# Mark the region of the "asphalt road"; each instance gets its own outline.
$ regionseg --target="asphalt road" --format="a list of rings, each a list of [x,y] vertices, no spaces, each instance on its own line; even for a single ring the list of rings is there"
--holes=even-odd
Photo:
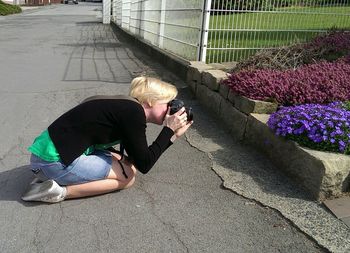
[[[149,57],[121,40],[114,34],[109,26],[101,23],[101,4],[81,3],[77,5],[54,5],[27,11],[19,15],[0,17],[0,204],[0,252],[165,252],[327,252],[274,210],[242,197],[223,187],[221,178],[214,172],[212,157],[204,149],[210,145],[211,149],[219,150],[226,145],[225,140],[211,138],[206,131],[221,132],[220,126],[213,123],[214,119],[204,111],[192,97],[185,84]],[[19,199],[32,178],[28,166],[29,154],[26,149],[37,135],[57,117],[89,96],[99,94],[127,94],[131,78],[141,74],[156,76],[176,84],[180,91],[180,97],[194,107],[195,123],[186,137],[179,140],[166,152],[147,175],[138,174],[135,185],[130,189],[96,197],[65,201],[58,204],[25,203]],[[262,168],[267,163],[257,156],[250,149],[234,144],[238,148],[241,159]],[[149,125],[149,142],[155,138],[160,128]],[[190,139],[202,144],[203,149],[190,143]]]

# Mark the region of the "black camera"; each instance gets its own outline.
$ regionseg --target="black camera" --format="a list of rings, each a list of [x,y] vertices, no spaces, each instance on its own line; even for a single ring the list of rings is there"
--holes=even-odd
[[[184,103],[183,101],[178,99],[175,99],[169,102],[170,111],[170,115],[174,114],[175,113],[181,109],[183,106],[184,108]],[[193,115],[192,108],[190,107],[185,107],[185,109],[187,116],[187,121],[192,121],[193,119]]]

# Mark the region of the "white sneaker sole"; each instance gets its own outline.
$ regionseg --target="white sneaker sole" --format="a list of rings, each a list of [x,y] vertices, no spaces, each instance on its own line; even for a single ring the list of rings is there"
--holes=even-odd
[[[41,183],[37,183],[31,184],[29,190],[22,196],[22,200],[27,201],[39,201],[51,203],[56,203],[62,201],[63,199],[61,196],[61,190],[59,185],[53,180],[48,180]]]

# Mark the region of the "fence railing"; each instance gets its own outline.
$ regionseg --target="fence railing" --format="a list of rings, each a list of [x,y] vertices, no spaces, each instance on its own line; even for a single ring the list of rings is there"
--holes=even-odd
[[[112,21],[125,30],[164,50],[168,51],[188,60],[199,60],[209,62],[220,62],[235,61],[245,58],[261,49],[287,45],[297,42],[307,41],[319,33],[323,33],[333,28],[340,29],[350,29],[350,0],[112,0]]]
[[[332,28],[343,29],[350,29],[350,0],[211,0],[210,21],[208,29],[208,37],[206,57],[206,62],[222,62],[238,60],[247,57],[252,54],[261,49],[287,45],[293,43],[307,41],[319,33],[323,33]]]
[[[112,7],[112,21],[122,28],[162,49],[167,50],[186,59],[195,60],[199,57],[199,51],[198,47],[199,43],[202,18],[203,0],[185,0],[181,1],[177,0],[114,0]]]

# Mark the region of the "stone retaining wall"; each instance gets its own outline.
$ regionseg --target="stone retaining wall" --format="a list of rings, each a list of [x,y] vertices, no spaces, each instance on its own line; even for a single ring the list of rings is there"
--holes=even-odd
[[[208,109],[219,117],[229,130],[230,134],[237,140],[243,141],[255,147],[265,154],[278,168],[282,170],[309,192],[312,197],[318,200],[322,200],[338,196],[350,191],[350,156],[326,152],[322,152],[300,147],[297,143],[277,136],[266,125],[269,115],[277,110],[277,104],[249,99],[235,94],[225,85],[220,85],[220,81],[227,77],[226,71],[221,70],[216,66],[208,65],[202,62],[190,62],[187,73],[187,82],[197,99]]]
[[[252,145],[266,155],[278,168],[282,170],[308,191],[313,198],[321,200],[338,196],[350,191],[350,157],[343,155],[333,153],[316,151],[300,147],[295,142],[284,139],[273,134],[269,129],[266,124],[269,114],[276,110],[277,106],[276,104],[253,100],[238,96],[231,92],[226,85],[220,85],[220,81],[226,77],[226,71],[232,68],[232,63],[222,64],[212,64],[208,65],[202,62],[188,62],[138,39],[119,28],[115,24],[111,24],[114,30],[118,35],[141,48],[147,53],[181,78],[189,85],[198,100],[207,108],[216,114],[227,127],[233,138],[240,140]]]

